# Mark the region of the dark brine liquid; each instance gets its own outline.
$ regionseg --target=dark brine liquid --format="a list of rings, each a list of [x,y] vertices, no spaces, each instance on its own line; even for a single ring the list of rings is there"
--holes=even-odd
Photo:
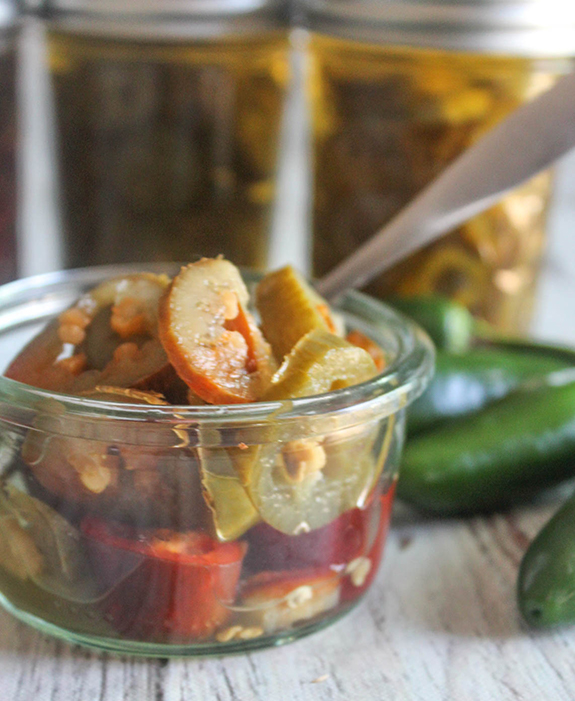
[[[15,84],[16,61],[14,41],[12,37],[3,35],[0,29],[0,284],[16,278],[16,235],[15,226],[16,204],[16,107]]]
[[[288,79],[288,49],[285,35],[276,33],[247,38],[188,43],[95,38],[52,31],[49,36],[50,65],[56,105],[57,143],[60,174],[65,267],[133,261],[188,260],[196,255],[211,256],[222,254],[241,265],[263,268],[266,264],[275,186],[278,140],[285,89]]]

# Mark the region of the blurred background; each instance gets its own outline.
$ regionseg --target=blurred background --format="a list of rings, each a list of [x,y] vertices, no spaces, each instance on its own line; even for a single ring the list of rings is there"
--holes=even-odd
[[[9,0],[0,0],[0,273],[2,280],[69,267],[128,261],[183,260],[222,252],[237,263],[260,268],[291,262],[311,274],[322,275],[382,226],[458,154],[516,107],[541,93],[572,68],[575,55],[575,8],[570,0],[302,0],[298,3],[265,0],[54,0],[22,7]],[[368,288],[380,297],[438,294],[455,299],[504,332],[575,342],[575,320],[570,312],[575,292],[575,155],[523,186],[490,211],[417,254]]]

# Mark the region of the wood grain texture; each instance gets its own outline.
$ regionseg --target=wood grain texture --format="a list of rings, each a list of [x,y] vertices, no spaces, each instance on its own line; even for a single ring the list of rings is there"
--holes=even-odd
[[[345,619],[322,633],[287,646],[243,656],[201,660],[152,660],[120,658],[71,647],[33,631],[1,611],[0,616],[0,658],[1,698],[10,701],[251,701],[344,701],[421,701],[527,701],[546,698],[555,701],[572,701],[575,693],[575,629],[541,634],[528,632],[520,622],[515,605],[514,589],[518,563],[526,545],[557,506],[546,505],[488,518],[445,521],[423,521],[397,509],[383,568],[365,602]]]

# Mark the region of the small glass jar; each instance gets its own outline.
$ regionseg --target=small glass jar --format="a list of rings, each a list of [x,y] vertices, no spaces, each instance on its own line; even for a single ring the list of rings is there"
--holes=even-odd
[[[181,407],[122,404],[48,392],[0,377],[0,602],[19,618],[41,630],[71,641],[118,652],[163,656],[224,654],[284,643],[320,629],[343,615],[360,600],[376,575],[387,532],[404,433],[405,408],[423,390],[432,372],[433,352],[429,340],[415,326],[380,303],[353,292],[340,303],[347,323],[378,341],[388,357],[387,369],[368,382],[324,395],[290,401],[227,406]],[[63,311],[83,292],[106,278],[136,269],[115,266],[52,274],[22,280],[0,288],[0,359],[5,365],[46,322]],[[318,461],[318,469],[309,474],[310,461]]]
[[[186,260],[197,254],[208,256],[223,254],[238,264],[263,269],[267,262],[274,204],[279,142],[284,100],[289,80],[289,50],[284,6],[281,0],[148,0],[136,3],[131,0],[57,0],[45,4],[49,68],[55,108],[55,147],[59,173],[64,268],[110,263]]]
[[[560,75],[571,70],[575,53],[575,10],[571,2],[536,0],[454,0],[449,3],[427,0],[304,0],[308,24],[312,30],[310,83],[314,140],[315,178],[313,237],[314,274],[323,275],[385,224],[458,155],[515,108],[548,89]],[[441,294],[461,302],[480,317],[507,332],[526,332],[530,321],[537,274],[545,244],[545,226],[552,176],[545,172],[519,188],[488,211],[413,256],[378,279],[367,289],[376,296]]]
[[[11,0],[0,0],[0,283],[4,283],[15,278],[17,274],[16,225],[16,201],[17,197],[16,182],[16,47],[18,29],[16,3]]]

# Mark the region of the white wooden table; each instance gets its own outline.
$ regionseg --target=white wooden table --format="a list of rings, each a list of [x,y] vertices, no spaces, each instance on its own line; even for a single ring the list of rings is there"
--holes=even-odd
[[[556,507],[548,504],[497,516],[461,521],[423,521],[396,510],[383,566],[366,600],[344,620],[319,634],[285,647],[225,659],[151,660],[112,657],[69,646],[36,633],[0,610],[0,701],[384,701],[536,701],[573,701],[575,697],[575,629],[539,634],[528,632],[519,621],[514,592],[518,564],[527,544]],[[575,293],[575,176],[575,157],[565,167],[552,224],[552,236],[534,328],[535,334],[551,340],[575,343],[575,316],[572,312]],[[46,214],[51,187],[47,165],[38,162],[34,143],[24,153],[30,160],[25,183],[36,206],[25,212],[23,222],[30,237],[24,243],[28,272],[39,272],[54,266],[55,255],[46,238],[40,240],[31,232],[46,231]],[[291,248],[276,247],[277,262],[303,251],[302,245],[289,236]],[[302,187],[287,180],[288,186],[301,194]],[[33,86],[36,99],[42,86]]]
[[[30,630],[1,611],[0,615],[0,697],[9,701],[328,701],[456,701],[529,700],[572,701],[575,694],[575,630],[546,634],[531,634],[521,627],[513,601],[517,567],[524,548],[554,507],[545,507],[481,520],[415,523],[406,518],[396,518],[382,570],[366,600],[346,618],[324,632],[290,645],[243,656],[201,660],[149,660],[113,657],[71,647]]]

